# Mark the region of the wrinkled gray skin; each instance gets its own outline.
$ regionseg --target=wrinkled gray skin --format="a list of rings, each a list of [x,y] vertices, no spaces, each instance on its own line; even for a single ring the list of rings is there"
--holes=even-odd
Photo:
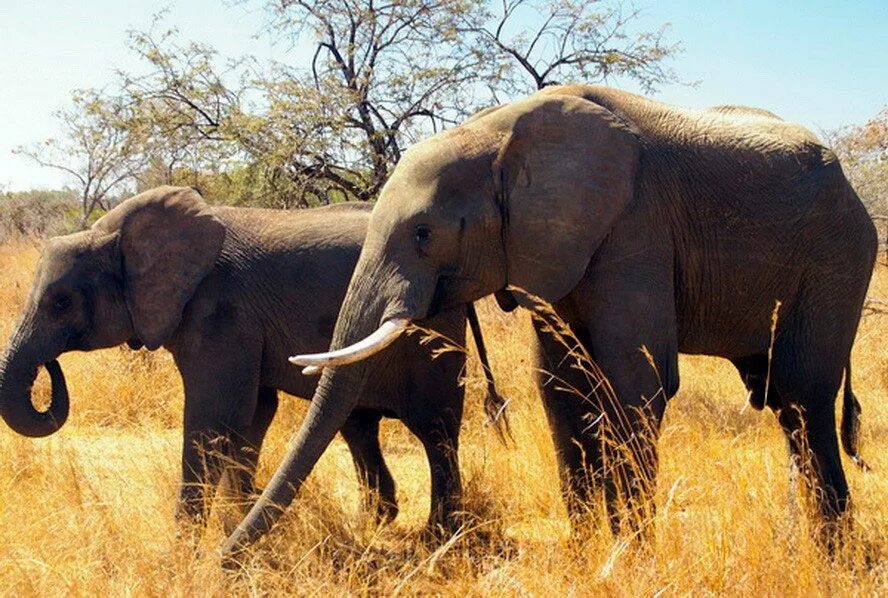
[[[0,364],[0,414],[15,431],[28,436],[46,436],[63,425],[68,409],[67,389],[56,358],[65,351],[99,349],[129,342],[131,346],[164,347],[173,354],[185,388],[184,434],[179,514],[187,520],[204,521],[208,495],[223,476],[223,455],[239,464],[227,473],[228,488],[243,499],[254,493],[254,471],[264,436],[278,406],[278,390],[305,397],[313,395],[318,378],[304,376],[286,360],[293,353],[325,350],[329,345],[335,320],[366,233],[370,206],[350,204],[297,212],[210,207],[191,189],[162,186],[125,201],[87,231],[51,240],[43,253],[27,304]],[[423,444],[432,470],[432,508],[429,525],[445,524],[458,507],[460,490],[457,450],[464,391],[457,382],[465,361],[463,353],[448,353],[431,362],[429,350],[411,336],[389,347],[392,357],[356,395],[341,430],[369,496],[378,495],[378,518],[388,519],[396,516],[395,484],[381,455],[378,433],[381,416],[400,418]],[[464,345],[466,310],[462,306],[433,318],[427,326]],[[32,407],[30,390],[40,364],[47,364],[53,383],[52,404],[44,414]]]
[[[524,100],[485,110],[465,123],[414,145],[398,164],[373,211],[368,236],[337,322],[332,349],[357,342],[390,317],[422,318],[496,292],[504,305],[513,301],[503,289],[512,285],[549,301],[608,377],[619,401],[603,405],[557,389],[566,385],[542,375],[543,397],[559,460],[571,516],[580,518],[603,490],[615,528],[625,519],[618,505],[628,503],[630,514],[650,503],[656,468],[656,435],[667,401],[679,387],[678,352],[712,355],[733,359],[757,403],[774,408],[794,456],[807,444],[812,458],[800,460],[827,523],[835,522],[848,506],[848,491],[839,452],[833,407],[852,346],[876,250],[876,234],[867,213],[844,176],[835,156],[807,131],[763,111],[738,107],[698,110],[680,109],[603,86],[551,86]],[[384,350],[363,362],[325,371],[306,420],[281,468],[249,515],[223,547],[228,554],[263,534],[289,502],[330,440],[342,426],[367,375],[393,357]],[[590,382],[563,360],[564,349],[541,332],[538,351],[542,367],[588,394]],[[769,377],[766,366],[775,300],[781,301]],[[646,347],[655,368],[640,349]]]

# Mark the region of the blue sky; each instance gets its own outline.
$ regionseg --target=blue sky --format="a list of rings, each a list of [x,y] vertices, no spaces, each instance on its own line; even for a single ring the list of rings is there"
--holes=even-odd
[[[651,27],[670,22],[669,39],[683,42],[685,53],[671,63],[685,80],[700,82],[698,87],[665,86],[656,94],[661,100],[691,106],[736,103],[765,107],[820,132],[871,118],[888,102],[888,3],[884,0],[809,1],[741,0],[721,1],[637,0],[637,5],[645,8],[643,26]],[[166,23],[179,27],[183,38],[212,43],[224,57],[250,53],[262,58],[287,59],[287,48],[256,36],[264,25],[263,0],[236,5],[220,0],[172,0],[164,4],[102,0],[75,2],[56,0],[8,0],[0,3],[0,190],[63,186],[65,176],[36,166],[10,152],[19,145],[40,140],[57,133],[50,113],[65,104],[73,88],[101,87],[112,81],[115,68],[138,72],[142,65],[125,49],[126,29],[144,29],[161,6],[170,8]]]

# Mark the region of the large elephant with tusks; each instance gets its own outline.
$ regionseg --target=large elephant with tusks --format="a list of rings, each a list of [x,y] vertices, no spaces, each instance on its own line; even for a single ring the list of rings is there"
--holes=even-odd
[[[770,406],[786,434],[792,456],[812,489],[829,538],[849,506],[849,493],[840,458],[834,403],[845,375],[845,447],[853,453],[858,404],[851,391],[850,354],[875,257],[877,238],[872,222],[833,153],[806,130],[763,110],[726,106],[713,109],[682,109],[608,87],[576,85],[549,87],[525,99],[486,110],[460,125],[414,145],[398,164],[373,211],[366,241],[339,316],[330,353],[295,357],[296,364],[325,369],[311,409],[275,479],[224,547],[228,553],[264,534],[295,493],[343,422],[368,375],[389,357],[383,348],[412,322],[495,292],[503,305],[515,303],[514,287],[549,302],[609,383],[614,401],[587,400],[589,381],[564,358],[565,348],[538,329],[538,357],[547,374],[542,392],[571,515],[579,520],[603,491],[613,527],[635,522],[651,503],[657,462],[656,437],[666,405],[679,387],[678,352],[725,357],[736,365],[756,407]]]

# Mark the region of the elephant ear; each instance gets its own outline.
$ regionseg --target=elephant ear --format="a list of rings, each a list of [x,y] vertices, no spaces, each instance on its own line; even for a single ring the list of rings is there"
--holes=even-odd
[[[561,300],[579,283],[593,255],[633,196],[639,155],[638,137],[608,110],[584,99],[565,96],[536,96],[515,105],[520,111],[494,162],[494,173],[502,215],[508,264],[508,282],[550,302]]]
[[[122,257],[125,297],[138,338],[150,350],[156,349],[168,340],[178,326],[185,306],[202,280],[212,268],[220,253],[225,236],[225,227],[210,211],[200,195],[191,188],[163,187],[148,191],[128,200],[96,223],[95,227],[119,231],[119,247]]]

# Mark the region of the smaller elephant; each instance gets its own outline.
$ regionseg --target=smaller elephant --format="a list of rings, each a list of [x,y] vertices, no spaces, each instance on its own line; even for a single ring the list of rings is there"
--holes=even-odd
[[[195,189],[161,186],[126,200],[86,231],[50,240],[41,257],[29,297],[0,364],[0,414],[12,429],[31,438],[52,434],[64,424],[68,414],[68,394],[57,356],[72,350],[89,351],[127,343],[133,348],[169,349],[184,382],[185,399],[182,475],[177,514],[182,521],[205,522],[211,492],[226,475],[228,490],[241,499],[255,495],[254,474],[263,439],[278,407],[278,390],[308,398],[315,392],[316,378],[303,376],[286,362],[289,354],[324,350],[329,346],[336,317],[366,234],[370,205],[344,204],[297,212],[208,206]],[[375,496],[379,521],[397,516],[396,487],[379,447],[379,423],[382,416],[399,418],[423,444],[432,471],[431,527],[450,525],[459,506],[461,487],[456,450],[465,394],[458,380],[465,364],[465,354],[451,351],[432,361],[429,349],[408,338],[391,347],[397,357],[367,380],[342,431],[368,498]],[[473,309],[461,307],[430,319],[427,327],[464,346],[468,312],[488,377],[488,411],[499,408]],[[47,411],[37,412],[30,402],[30,390],[40,365],[44,363],[52,381],[52,401]]]

